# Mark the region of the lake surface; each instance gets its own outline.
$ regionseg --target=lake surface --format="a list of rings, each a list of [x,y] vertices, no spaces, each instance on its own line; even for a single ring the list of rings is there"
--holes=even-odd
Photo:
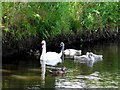
[[[63,64],[59,64],[55,67],[60,67],[65,66],[67,69],[67,73],[63,75],[57,76],[53,76],[50,74],[48,72],[49,69],[47,69],[46,73],[45,80],[42,80],[41,77],[41,68],[39,63],[39,59],[35,58],[37,57],[28,56],[21,58],[16,58],[16,61],[15,59],[13,64],[12,61],[11,64],[3,64],[2,67],[3,68],[1,72],[2,72],[2,88],[5,89],[15,89],[19,88],[27,90],[34,90],[42,88],[53,88],[57,89],[64,88],[112,88],[111,90],[118,88],[120,79],[119,71],[119,67],[118,65],[120,61],[120,56],[117,54],[120,53],[119,42],[105,42],[103,43],[96,43],[92,44],[92,43],[84,45],[80,45],[80,47],[74,47],[74,48],[83,50],[82,51],[82,54],[84,54],[88,51],[91,51],[96,54],[102,54],[103,56],[103,61],[99,61],[95,63],[94,63],[93,67],[86,66],[88,65],[86,64],[81,64],[77,62],[76,62],[72,59],[67,59],[66,57]],[[11,59],[10,58],[9,63]]]

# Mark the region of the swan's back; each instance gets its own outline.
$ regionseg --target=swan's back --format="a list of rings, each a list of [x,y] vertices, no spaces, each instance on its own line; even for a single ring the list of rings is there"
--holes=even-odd
[[[40,60],[45,62],[45,64],[54,66],[58,64],[56,63],[62,62],[61,56],[62,56],[63,51],[64,47],[64,43],[62,42],[61,41],[60,45],[62,48],[60,53],[52,52],[46,52],[46,43],[44,39],[41,43],[42,45],[42,53],[40,59]],[[41,63],[41,62],[40,61],[40,63]]]
[[[96,62],[97,61],[102,61],[103,59],[103,55],[98,55],[91,52],[90,52],[94,58]]]
[[[74,61],[82,63],[87,63],[89,59],[87,55],[83,55],[81,56],[74,56]]]
[[[44,56],[44,60],[45,60],[47,65],[50,65],[55,66],[56,64],[60,62],[61,63],[62,62],[61,55],[55,52],[47,52]]]
[[[88,57],[85,55],[81,55],[83,56],[74,56],[74,59],[81,60],[88,60]]]
[[[66,55],[74,56],[76,54],[77,50],[73,49],[66,49],[64,52],[65,56]]]

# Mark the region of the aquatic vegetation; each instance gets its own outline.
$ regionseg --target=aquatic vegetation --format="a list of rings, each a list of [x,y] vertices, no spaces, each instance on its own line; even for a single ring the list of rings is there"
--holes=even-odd
[[[57,79],[55,85],[56,83],[56,88],[118,88],[118,83],[119,82],[116,77],[116,80],[113,80],[113,76],[110,75],[113,75],[109,73],[105,74],[108,76],[107,80],[103,73],[102,74],[98,72],[95,72],[89,75],[82,75],[76,76],[73,78],[72,79],[68,79],[69,78],[71,77],[68,77],[67,79],[65,79],[59,78]]]

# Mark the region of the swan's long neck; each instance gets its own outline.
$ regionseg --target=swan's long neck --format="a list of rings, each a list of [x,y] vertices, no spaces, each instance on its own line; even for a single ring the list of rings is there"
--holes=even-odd
[[[44,45],[42,50],[42,54],[45,54],[46,52],[46,45]]]
[[[63,45],[60,53],[59,52],[60,58],[63,54],[64,50],[64,46]]]
[[[46,53],[46,45],[45,43],[42,47],[42,49],[41,60],[44,60],[44,56]]]

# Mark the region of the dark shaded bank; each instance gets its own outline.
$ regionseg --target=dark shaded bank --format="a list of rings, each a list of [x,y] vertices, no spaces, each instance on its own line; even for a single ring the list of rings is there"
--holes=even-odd
[[[97,32],[91,31],[81,31],[81,33],[79,34],[62,34],[55,37],[51,39],[48,39],[46,40],[47,44],[47,48],[48,52],[50,50],[59,52],[61,50],[58,50],[59,45],[62,40],[64,42],[66,47],[65,48],[81,47],[80,46],[80,45],[90,43],[102,42],[106,41],[110,41],[119,40],[120,36],[120,31],[118,28],[118,31],[113,31],[115,32],[108,30],[104,30],[102,31],[98,30]],[[3,60],[7,58],[10,59],[8,58],[13,58],[13,57],[15,58],[19,56],[19,57],[22,56],[22,57],[28,55],[28,53],[26,52],[28,52],[32,49],[33,51],[38,50],[42,51],[41,50],[41,46],[40,44],[42,40],[40,37],[30,37],[26,39],[22,40],[17,40],[13,39],[10,37],[5,37],[4,39],[3,37],[2,44],[2,56]]]

